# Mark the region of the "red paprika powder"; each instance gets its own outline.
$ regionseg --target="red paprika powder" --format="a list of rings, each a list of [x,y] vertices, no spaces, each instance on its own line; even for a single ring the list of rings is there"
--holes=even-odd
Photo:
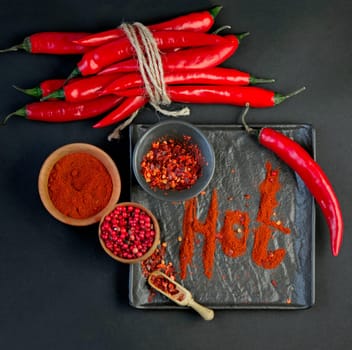
[[[283,225],[280,221],[273,221],[272,218],[275,209],[279,204],[276,196],[282,186],[279,180],[279,169],[273,169],[271,163],[267,161],[266,166],[266,176],[259,186],[261,196],[257,218],[259,226],[254,229],[254,241],[252,255],[253,261],[259,266],[261,266],[266,269],[272,269],[277,267],[285,257],[286,253],[286,249],[282,248],[278,248],[274,250],[269,250],[268,248],[271,238],[272,240],[273,229],[278,230],[284,234],[290,234],[291,230]]]
[[[48,182],[48,189],[50,198],[54,205],[59,211],[67,216],[78,219],[87,218],[96,214],[102,210],[109,202],[112,192],[112,180],[106,168],[98,159],[91,155],[86,153],[77,152],[69,154],[61,158],[53,167],[49,175]]]
[[[209,207],[205,221],[201,222],[197,217],[197,198],[193,198],[185,202],[185,208],[182,227],[183,235],[179,253],[180,261],[180,278],[184,280],[187,276],[187,267],[192,263],[195,245],[196,233],[202,234],[204,239],[202,259],[205,275],[209,280],[212,276],[215,257],[216,245],[216,241],[219,240],[224,254],[229,257],[236,258],[245,255],[247,248],[247,242],[250,231],[250,218],[247,212],[236,210],[229,210],[225,211],[222,229],[218,233],[216,227],[219,214],[217,192],[214,188],[211,198]],[[272,218],[275,208],[280,204],[276,197],[281,187],[279,179],[279,169],[273,169],[271,163],[267,161],[266,166],[266,177],[260,184],[259,188],[260,194],[260,201],[256,220],[258,224],[254,229],[254,243],[251,257],[255,264],[266,269],[274,269],[280,264],[285,256],[286,252],[286,248],[279,248],[275,250],[269,250],[268,247],[274,230],[277,230],[284,234],[288,234],[291,232],[289,228],[284,226],[280,221],[273,221]],[[247,199],[251,196],[245,195]]]

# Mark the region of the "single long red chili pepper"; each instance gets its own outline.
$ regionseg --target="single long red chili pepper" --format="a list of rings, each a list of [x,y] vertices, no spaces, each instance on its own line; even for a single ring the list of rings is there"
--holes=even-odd
[[[207,11],[195,12],[181,16],[159,23],[148,26],[150,30],[158,31],[163,30],[178,30],[200,32],[206,32],[213,26],[215,18],[221,10],[223,6],[217,6]],[[124,31],[120,28],[116,28],[83,37],[74,41],[78,44],[85,46],[100,46],[124,36]]]
[[[16,89],[28,95],[36,98],[40,98],[48,96],[50,94],[55,91],[59,89],[64,85],[65,81],[65,79],[47,79],[49,80],[42,81],[39,85],[32,88],[25,88],[25,89],[14,86]]]
[[[83,55],[82,59],[78,62],[77,66],[70,75],[69,78],[82,75],[82,76],[93,75],[109,65],[128,58],[134,54],[134,48],[127,37],[124,37],[93,49]],[[212,34],[192,32],[174,31],[159,31],[157,32],[153,32],[153,36],[159,49],[165,49],[200,46],[213,45],[226,42],[226,39],[216,34]]]
[[[239,46],[240,41],[247,33],[240,35],[227,35],[223,37],[228,40],[221,44],[181,50],[164,54],[161,57],[164,71],[176,71],[190,69],[204,69],[214,67],[220,65],[235,53]],[[134,58],[126,60],[111,65],[102,70],[98,73],[99,75],[115,73],[116,72],[135,72],[139,70],[138,61]]]
[[[215,67],[203,70],[189,70],[166,72],[164,76],[165,83],[169,85],[184,84],[201,84],[224,85],[244,85],[275,82],[273,79],[264,79],[255,77],[246,72],[230,68]],[[101,95],[112,94],[122,90],[143,86],[143,79],[140,73],[129,73],[131,74],[126,74],[115,80],[104,88],[100,93]]]
[[[8,119],[15,115],[23,117],[29,120],[33,120],[47,122],[63,122],[76,121],[95,117],[108,111],[116,106],[123,99],[120,97],[111,95],[109,96],[105,96],[92,100],[81,102],[70,102],[58,100],[56,101],[52,101],[36,102],[30,103],[5,117],[2,123],[3,125],[7,123]]]
[[[285,95],[266,89],[260,87],[250,86],[211,85],[188,85],[180,86],[167,86],[167,92],[172,101],[176,102],[185,103],[212,104],[227,104],[239,106],[245,106],[248,102],[253,107],[259,108],[272,107],[299,93],[305,89],[304,87],[289,94]],[[132,89],[120,91],[118,94],[122,96],[132,96],[143,95],[143,88],[135,88],[137,89]]]
[[[70,102],[76,102],[94,99],[100,96],[100,91],[108,84],[109,84],[121,76],[119,73],[104,75],[95,75],[83,78],[79,78],[71,82],[71,80],[60,89],[57,90],[48,95],[41,100],[46,100],[51,98],[60,99],[64,99]]]
[[[107,115],[100,121],[92,126],[95,128],[99,128],[104,127],[120,122],[129,117],[135,112],[141,108],[148,102],[148,98],[144,96],[133,96],[131,97],[127,97],[116,109],[112,111]]]
[[[330,234],[331,249],[334,256],[338,255],[341,247],[343,236],[343,229],[344,225],[340,205],[338,199],[331,183],[327,176],[321,167],[301,145],[283,134],[271,128],[267,127],[256,130],[247,126],[244,121],[244,117],[248,110],[248,106],[242,116],[242,120],[245,127],[248,132],[255,135],[258,139],[259,143],[273,152],[299,175],[319,205],[328,223]]]
[[[24,50],[30,53],[35,54],[57,54],[61,55],[74,54],[81,54],[86,52],[91,49],[78,44],[73,41],[88,35],[88,33],[78,32],[39,32],[31,35],[25,38],[21,44],[15,45],[11,47],[6,49],[0,50],[0,53],[8,52],[13,51]]]

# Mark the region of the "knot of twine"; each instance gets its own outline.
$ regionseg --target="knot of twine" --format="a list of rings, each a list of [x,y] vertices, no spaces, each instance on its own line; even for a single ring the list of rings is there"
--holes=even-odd
[[[126,23],[121,23],[121,28],[125,33],[135,51],[139,66],[140,73],[142,77],[146,92],[150,100],[150,104],[154,107],[155,110],[167,116],[177,117],[182,116],[186,116],[190,114],[189,108],[185,107],[175,111],[168,110],[161,107],[163,105],[171,105],[171,100],[167,93],[166,85],[164,77],[164,71],[161,56],[156,42],[150,30],[141,23],[136,22],[132,24]]]

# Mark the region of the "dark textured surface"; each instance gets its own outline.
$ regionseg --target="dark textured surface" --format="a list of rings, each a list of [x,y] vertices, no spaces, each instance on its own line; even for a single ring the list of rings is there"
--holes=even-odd
[[[352,5],[351,0],[236,0],[223,0],[224,8],[216,20],[216,27],[231,25],[233,32],[250,31],[251,35],[244,39],[237,53],[227,62],[227,66],[249,71],[254,75],[276,79],[275,83],[267,86],[284,94],[305,85],[308,90],[274,108],[252,110],[246,119],[248,123],[266,124],[311,123],[316,131],[317,159],[331,180],[339,197],[345,220],[345,237],[340,255],[336,258],[331,255],[328,228],[319,207],[316,212],[316,303],[312,308],[298,311],[262,310],[218,310],[212,322],[205,322],[191,310],[137,310],[128,304],[129,267],[116,262],[104,253],[98,242],[97,227],[73,228],[60,223],[48,215],[40,201],[37,189],[37,178],[42,161],[55,149],[70,142],[88,142],[100,147],[111,155],[121,171],[123,188],[121,200],[128,200],[129,167],[128,132],[120,142],[108,142],[106,138],[113,128],[91,129],[92,121],[53,125],[30,122],[19,118],[10,120],[6,127],[0,128],[0,349],[66,349],[157,349],[164,346],[170,349],[286,349],[343,350],[352,348],[352,257],[351,253],[352,169],[351,157],[352,103],[352,63],[351,21]],[[25,35],[44,30],[75,30],[96,31],[115,27],[124,20],[151,23],[185,13],[211,7],[219,2],[208,0],[113,0],[95,1],[69,0],[35,1],[14,0],[1,2],[0,21],[0,48],[19,43]],[[10,86],[32,87],[45,78],[67,77],[79,58],[72,56],[68,57],[34,56],[21,52],[0,55],[0,115],[4,116],[31,101]],[[195,123],[238,124],[241,108],[213,105],[192,105],[189,120]],[[148,106],[136,118],[137,123],[153,123],[161,118]]]
[[[300,178],[270,152],[262,147],[239,126],[199,126],[214,148],[216,168],[213,178],[203,195],[198,196],[198,219],[205,221],[213,188],[218,191],[219,212],[217,230],[221,230],[225,210],[240,210],[248,213],[251,221],[246,254],[237,258],[229,258],[221,251],[221,244],[217,244],[212,278],[208,279],[203,273],[202,258],[203,238],[196,238],[195,250],[193,260],[187,271],[187,277],[183,282],[184,286],[190,290],[196,300],[210,307],[217,308],[302,308],[311,306],[314,302],[314,238],[315,228],[314,205],[312,198]],[[273,237],[268,249],[286,248],[287,253],[281,264],[275,269],[265,269],[254,262],[251,256],[253,241],[253,229],[258,225],[256,218],[260,200],[259,185],[265,177],[266,172],[265,163],[270,162],[274,169],[279,169],[281,188],[277,195],[279,205],[275,210],[276,216],[274,220],[279,220],[292,231],[289,235],[273,230]],[[144,191],[138,184],[132,183],[131,200],[141,203],[152,211],[160,222],[161,232],[161,241],[167,243],[165,260],[174,264],[177,273],[179,269],[179,250],[180,244],[178,237],[182,236],[182,220],[184,208],[183,203],[170,203],[155,199]],[[150,291],[140,265],[131,266],[130,300],[132,305],[139,307],[174,307],[165,297],[158,296],[150,302]],[[314,154],[314,133],[310,126],[304,125],[272,126],[298,142]],[[140,124],[132,127],[132,139],[133,145],[144,133],[148,127]],[[251,199],[244,199],[247,194]]]

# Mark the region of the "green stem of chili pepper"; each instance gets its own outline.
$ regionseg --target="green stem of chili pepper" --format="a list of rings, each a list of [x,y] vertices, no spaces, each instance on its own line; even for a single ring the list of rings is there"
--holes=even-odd
[[[274,83],[275,81],[275,79],[258,78],[253,76],[250,76],[249,79],[249,84],[253,84],[253,85],[257,84],[268,83]]]
[[[274,101],[275,105],[279,104],[283,102],[287,99],[296,95],[300,93],[306,89],[307,88],[303,87],[286,95],[284,95],[277,93],[274,94]]]
[[[0,53],[12,52],[22,50],[26,50],[24,51],[30,52],[31,51],[31,47],[30,38],[28,37],[26,37],[21,44],[14,45],[10,47],[5,49],[2,49],[1,48]]]
[[[219,5],[217,6],[216,6],[210,9],[209,12],[214,19],[215,19],[220,12],[222,10],[223,6]]]
[[[23,93],[32,97],[39,98],[43,97],[42,96],[42,92],[40,87],[38,86],[31,88],[21,88],[15,85],[13,85],[13,89],[14,88],[19,91]]]
[[[51,98],[58,99],[65,99],[65,93],[62,87],[61,89],[59,89],[42,98],[41,101],[43,101],[47,100]]]

